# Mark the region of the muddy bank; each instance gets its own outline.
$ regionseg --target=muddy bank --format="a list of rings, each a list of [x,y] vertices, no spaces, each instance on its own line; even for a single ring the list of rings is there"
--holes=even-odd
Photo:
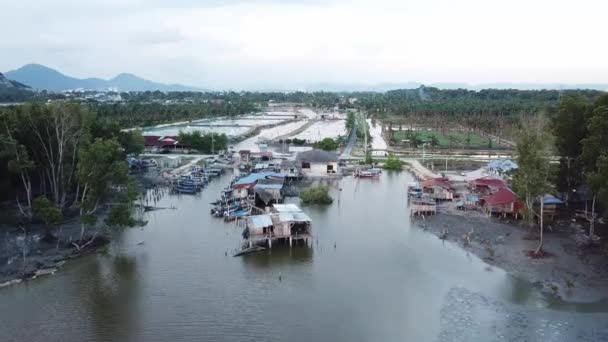
[[[526,252],[535,249],[538,243],[536,238],[537,230],[527,228],[518,223],[489,218],[474,212],[464,212],[460,213],[440,214],[423,219],[418,217],[412,219],[415,225],[438,236],[452,242],[473,253],[488,263],[501,268],[515,276],[533,283],[549,295],[558,296],[565,300],[577,302],[590,302],[608,298],[608,258],[605,251],[600,248],[582,250],[576,246],[574,235],[576,231],[575,227],[568,224],[562,225],[555,225],[550,229],[545,229],[544,250],[550,253],[550,258],[534,259],[527,256]]]
[[[67,260],[96,252],[105,247],[110,242],[110,234],[98,229],[88,230],[82,243],[78,241],[80,237],[80,223],[77,220],[65,223],[59,228],[53,231],[54,239],[45,238],[45,230],[39,225],[33,225],[25,232],[21,229],[6,225],[0,226],[0,230],[3,240],[0,249],[0,288],[44,276],[54,274]],[[74,243],[80,246],[78,248]]]

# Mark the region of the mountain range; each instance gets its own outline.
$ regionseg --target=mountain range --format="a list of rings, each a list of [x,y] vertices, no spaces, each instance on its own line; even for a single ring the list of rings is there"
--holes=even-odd
[[[122,73],[111,79],[89,78],[80,79],[66,75],[58,71],[40,64],[27,64],[18,69],[7,72],[0,79],[0,86],[5,87],[9,84],[16,86],[30,87],[34,90],[60,91],[81,89],[86,90],[106,91],[113,88],[119,91],[206,91],[199,88],[176,84],[164,84],[144,79],[130,73]],[[366,91],[383,92],[395,89],[412,89],[420,87],[423,83],[415,82],[385,83],[337,83],[325,82],[323,83],[313,83],[290,87],[284,85],[273,87],[265,87],[261,85],[248,89],[252,91],[295,91],[293,90],[348,92]],[[567,84],[563,83],[503,83],[472,84],[466,83],[439,83],[423,84],[428,87],[436,87],[442,89],[456,89],[460,88],[473,90],[490,89],[514,89],[529,90],[552,89],[592,89],[608,91],[608,83]]]
[[[0,74],[0,88],[8,88],[21,89],[25,90],[29,89],[29,86],[13,80],[11,80],[6,77],[1,73]]]
[[[6,78],[25,84],[34,89],[39,90],[60,91],[81,89],[102,91],[111,89],[115,89],[119,91],[153,91],[157,90],[164,91],[201,91],[201,89],[177,84],[166,84],[150,81],[128,73],[122,73],[111,79],[107,80],[99,78],[87,78],[81,79],[69,76],[51,68],[38,64],[27,64],[18,69],[6,72]]]

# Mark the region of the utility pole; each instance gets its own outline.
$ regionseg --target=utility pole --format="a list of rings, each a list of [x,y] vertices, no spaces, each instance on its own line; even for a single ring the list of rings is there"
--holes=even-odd
[[[211,133],[212,147],[212,155],[216,154],[214,152],[214,133]]]

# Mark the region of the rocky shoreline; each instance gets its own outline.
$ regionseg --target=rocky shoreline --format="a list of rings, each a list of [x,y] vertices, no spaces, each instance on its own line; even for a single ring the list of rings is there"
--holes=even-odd
[[[552,229],[549,225],[545,231],[544,250],[550,253],[550,257],[539,259],[530,258],[526,253],[537,246],[536,232],[518,223],[489,218],[475,212],[461,212],[457,213],[440,214],[423,218],[413,218],[414,225],[430,232],[471,252],[489,264],[503,269],[514,276],[528,281],[538,287],[546,294],[575,302],[592,302],[606,299],[608,295],[608,257],[600,248],[583,250],[577,247],[573,236],[575,229],[569,225],[555,225]]]

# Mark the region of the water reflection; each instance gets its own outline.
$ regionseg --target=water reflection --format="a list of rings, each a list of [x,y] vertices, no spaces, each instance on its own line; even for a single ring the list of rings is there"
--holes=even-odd
[[[92,326],[92,330],[97,340],[106,341],[122,340],[127,341],[133,339],[140,325],[140,315],[139,276],[137,270],[137,262],[135,257],[124,255],[98,255],[96,262],[91,263],[78,274],[78,285],[79,296],[74,296],[81,299],[83,308],[89,312]]]
[[[303,245],[295,246],[292,249],[287,246],[279,245],[271,249],[255,253],[244,255],[240,257],[246,266],[258,269],[265,269],[283,265],[292,265],[309,264],[313,262],[313,247],[307,247]]]

